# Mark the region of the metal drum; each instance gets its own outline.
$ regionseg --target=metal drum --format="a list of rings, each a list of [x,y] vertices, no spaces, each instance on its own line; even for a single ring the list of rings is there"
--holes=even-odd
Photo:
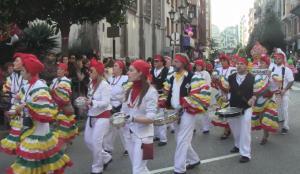
[[[218,114],[219,118],[224,120],[225,118],[225,120],[229,118],[233,118],[238,117],[242,115],[242,110],[241,108],[233,107],[226,107],[228,108],[224,108],[217,111],[216,114],[217,116]]]
[[[119,128],[124,127],[124,126],[126,122],[126,117],[127,117],[125,113],[119,112],[115,113],[114,113],[110,119],[110,124],[111,122],[112,126]]]
[[[251,70],[251,73],[254,75],[267,75],[271,72],[267,69],[255,68],[254,68]]]
[[[76,98],[74,102],[75,107],[79,108],[80,109],[86,109],[87,108],[86,105],[87,98],[85,97],[81,97],[83,96]]]
[[[178,111],[174,110],[167,110],[165,109],[163,113],[164,114],[154,120],[154,125],[157,126],[161,126],[167,124],[172,123],[178,120],[179,118]]]

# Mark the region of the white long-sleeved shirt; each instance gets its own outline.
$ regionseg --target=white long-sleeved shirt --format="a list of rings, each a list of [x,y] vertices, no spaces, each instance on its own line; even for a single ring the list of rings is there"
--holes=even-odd
[[[117,107],[121,105],[124,99],[124,95],[125,93],[124,89],[122,85],[128,81],[128,76],[124,75],[117,77],[112,77],[108,79],[109,85],[110,83],[111,91],[111,104],[113,107]]]
[[[88,98],[92,100],[92,104],[89,108],[88,112],[88,116],[94,117],[92,116],[97,116],[105,111],[110,110],[112,108],[110,103],[111,93],[111,89],[109,84],[104,80],[102,80],[97,88],[95,92],[92,86],[92,83],[90,83],[88,91]]]

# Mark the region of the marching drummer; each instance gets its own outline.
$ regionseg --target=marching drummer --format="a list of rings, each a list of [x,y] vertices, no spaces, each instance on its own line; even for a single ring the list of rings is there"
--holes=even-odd
[[[228,119],[228,121],[234,137],[234,147],[231,151],[231,153],[240,153],[241,155],[240,162],[243,163],[250,161],[251,155],[251,126],[252,108],[257,98],[253,95],[254,83],[254,76],[247,71],[247,67],[248,61],[244,58],[237,58],[237,73],[230,75],[228,80],[229,82],[229,91],[231,96],[229,100],[230,107],[234,107],[241,108],[243,111],[241,117],[236,117]]]
[[[152,79],[152,83],[157,90],[158,92],[158,94],[162,94],[163,90],[163,84],[166,80],[168,75],[168,68],[165,67],[166,62],[162,55],[155,55],[154,60],[154,69],[153,67],[151,71]],[[167,144],[167,125],[164,125],[160,126],[155,126],[155,140],[159,140],[158,146],[163,146]],[[158,115],[163,115],[164,113],[162,108],[159,108],[158,111]]]
[[[185,54],[180,53],[175,55],[174,63],[174,67],[175,73],[166,83],[164,88],[167,96],[166,107],[168,108],[172,108],[178,111],[180,116],[179,120],[175,127],[176,141],[176,148],[174,160],[174,174],[185,173],[187,169],[192,169],[201,163],[199,157],[192,147],[191,143],[195,126],[196,115],[205,112],[209,104],[210,100],[209,86],[204,79],[195,76],[188,70],[189,66],[189,57]]]
[[[217,103],[219,106],[219,108],[223,108],[227,106],[229,104],[226,102],[224,102],[229,100],[230,96],[228,93],[228,77],[232,74],[236,72],[236,68],[230,66],[230,58],[229,56],[225,54],[221,54],[219,57],[222,66],[217,68],[215,72],[217,73],[217,76],[212,75],[212,81],[214,85],[218,90],[218,94],[216,96]],[[213,125],[226,128],[224,130],[223,136],[222,134],[221,138],[222,140],[227,139],[230,135],[231,134],[230,129],[228,123],[220,120],[213,120],[212,123]]]
[[[148,174],[150,173],[147,167],[147,160],[153,159],[153,144],[154,128],[153,123],[157,113],[157,108],[158,94],[156,89],[149,84],[148,80],[150,76],[150,65],[146,62],[142,60],[136,60],[130,65],[128,73],[128,77],[130,82],[132,82],[132,86],[126,91],[125,100],[122,106],[121,112],[127,114],[127,122],[124,128],[124,136],[126,144],[126,148],[128,151],[132,166],[132,174]]]
[[[90,63],[90,75],[91,81],[89,85],[88,92],[88,98],[86,104],[88,107],[88,117],[85,128],[84,137],[85,142],[87,146],[92,153],[93,159],[91,169],[91,174],[99,174],[103,172],[103,171],[112,160],[112,156],[108,153],[103,150],[103,142],[104,136],[108,133],[110,125],[109,119],[111,115],[111,104],[110,106],[111,90],[109,84],[105,81],[103,76],[104,72],[104,65],[93,58]]]
[[[120,112],[124,98],[124,94],[125,92],[123,86],[123,84],[127,83],[128,79],[128,75],[122,75],[125,74],[126,68],[125,64],[122,60],[118,60],[114,63],[113,70],[113,76],[108,79],[108,81],[111,87],[111,96],[112,114],[119,112]],[[104,141],[104,149],[109,152],[112,152],[114,148],[114,144],[117,134],[119,134],[121,139],[122,144],[125,148],[125,143],[124,138],[122,133],[122,129],[118,129],[112,126],[111,126],[108,134],[105,136]],[[124,155],[128,155],[128,151],[126,150],[125,149],[124,154]]]

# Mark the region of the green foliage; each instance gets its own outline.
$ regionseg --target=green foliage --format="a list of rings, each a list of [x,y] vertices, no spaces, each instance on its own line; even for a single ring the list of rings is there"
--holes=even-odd
[[[211,39],[210,44],[210,49],[209,58],[207,59],[212,60],[213,60],[218,57],[219,52],[218,47],[218,43],[213,39]]]

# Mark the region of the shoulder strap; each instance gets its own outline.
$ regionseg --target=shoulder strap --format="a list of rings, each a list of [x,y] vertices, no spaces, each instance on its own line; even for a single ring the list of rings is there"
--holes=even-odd
[[[282,84],[281,88],[283,89],[284,81],[285,71],[285,67],[282,67]]]
[[[272,72],[274,72],[275,68],[273,65]]]

